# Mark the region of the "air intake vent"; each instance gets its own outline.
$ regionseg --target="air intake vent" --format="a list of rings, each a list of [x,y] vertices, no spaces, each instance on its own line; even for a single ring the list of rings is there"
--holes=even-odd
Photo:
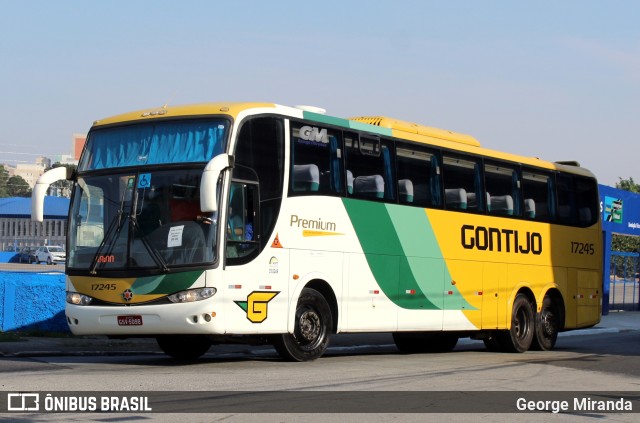
[[[349,120],[353,120],[372,125],[377,126],[383,126],[382,123],[384,118],[380,117],[359,117],[355,118],[352,118]]]

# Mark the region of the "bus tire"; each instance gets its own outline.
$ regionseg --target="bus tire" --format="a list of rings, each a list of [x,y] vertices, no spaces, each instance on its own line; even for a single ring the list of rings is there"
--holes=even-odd
[[[535,335],[531,348],[535,350],[540,350],[547,351],[554,348],[560,328],[562,315],[560,307],[556,300],[552,296],[546,295],[543,300],[542,306],[540,312],[536,314],[535,325]]]
[[[535,321],[533,307],[526,295],[521,293],[516,296],[513,305],[511,323],[511,328],[500,333],[498,340],[504,352],[513,352],[522,353],[527,351],[531,346],[535,333]]]
[[[304,287],[298,300],[295,314],[294,333],[278,335],[273,338],[273,344],[278,353],[286,360],[299,362],[314,360],[322,356],[328,347],[331,329],[333,325],[333,321],[330,307],[325,298],[316,290]]]
[[[395,332],[393,335],[394,342],[399,350],[404,353],[428,353],[449,352],[453,350],[457,344],[458,340],[458,336],[454,334],[444,333],[414,332]]]
[[[175,359],[184,360],[193,360],[198,358],[205,354],[208,351],[212,344],[210,340],[205,336],[193,335],[164,335],[156,337],[157,343],[164,353]]]

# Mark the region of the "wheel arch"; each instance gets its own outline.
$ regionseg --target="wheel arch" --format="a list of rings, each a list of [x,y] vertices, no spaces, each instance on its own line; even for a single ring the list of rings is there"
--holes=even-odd
[[[529,286],[523,285],[513,292],[511,297],[508,303],[507,325],[507,329],[511,329],[511,324],[514,304],[515,300],[518,295],[522,294],[527,297],[531,305],[533,311],[535,316],[537,308],[537,301],[535,295],[532,290]]]
[[[337,333],[339,312],[338,311],[338,307],[337,298],[331,286],[325,280],[321,279],[311,279],[308,283],[304,285],[304,288],[310,288],[315,290],[319,292],[325,299],[329,305],[331,311],[332,317],[332,324],[331,333],[333,334]]]

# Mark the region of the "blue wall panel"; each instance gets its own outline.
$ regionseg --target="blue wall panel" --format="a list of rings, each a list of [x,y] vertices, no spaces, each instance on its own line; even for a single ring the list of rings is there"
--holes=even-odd
[[[69,332],[64,315],[65,299],[65,275],[58,273],[0,272],[0,330],[4,331],[19,330],[33,330],[53,332]]]

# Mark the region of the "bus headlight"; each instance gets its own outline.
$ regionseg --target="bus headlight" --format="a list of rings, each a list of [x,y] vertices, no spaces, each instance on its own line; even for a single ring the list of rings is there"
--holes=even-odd
[[[192,289],[178,292],[167,297],[171,302],[176,303],[182,303],[198,301],[204,300],[209,298],[213,296],[217,291],[216,289],[211,287],[204,288]]]
[[[88,305],[92,303],[93,298],[76,292],[67,292],[66,297],[66,302],[71,304],[78,305]]]

